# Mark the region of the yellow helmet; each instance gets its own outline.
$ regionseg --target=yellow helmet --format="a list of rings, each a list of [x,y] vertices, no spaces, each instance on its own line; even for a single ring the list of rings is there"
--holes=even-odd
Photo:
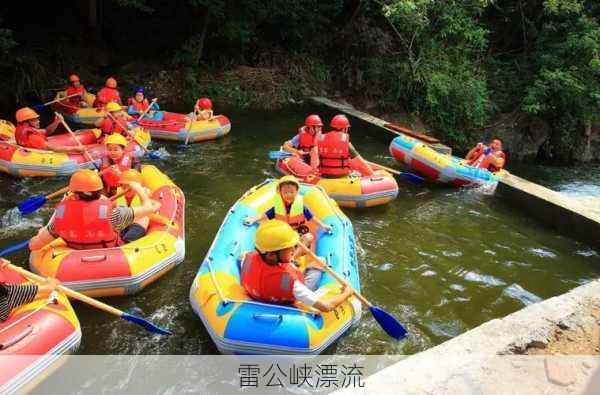
[[[296,177],[295,177],[291,175],[286,175],[279,179],[279,181],[277,185],[277,189],[279,189],[282,184],[286,183],[293,184],[295,185],[297,189],[300,189],[300,184]]]
[[[129,144],[128,143],[125,137],[118,133],[113,133],[106,137],[106,138],[104,142],[105,145],[113,144],[120,145],[124,147],[125,147]]]
[[[273,252],[296,246],[299,241],[299,235],[288,223],[278,220],[269,220],[260,225],[256,233],[256,248],[262,253]]]
[[[122,108],[118,103],[114,102],[108,102],[110,103],[106,104],[105,109],[110,112],[122,111]]]

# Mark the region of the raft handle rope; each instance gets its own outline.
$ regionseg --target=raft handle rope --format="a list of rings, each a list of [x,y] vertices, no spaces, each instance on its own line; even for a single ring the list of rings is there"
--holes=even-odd
[[[54,304],[57,303],[57,295],[55,290],[46,299],[45,303],[40,304],[37,308],[31,311],[14,322],[1,329],[0,330],[0,334],[15,326],[21,322],[27,319],[50,304]]]

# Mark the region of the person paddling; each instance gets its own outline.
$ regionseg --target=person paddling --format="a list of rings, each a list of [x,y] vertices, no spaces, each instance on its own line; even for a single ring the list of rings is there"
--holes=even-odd
[[[200,97],[196,102],[194,107],[194,111],[196,115],[196,120],[212,120],[214,116],[213,111],[213,103],[209,98],[205,97]]]
[[[314,307],[323,312],[330,312],[352,296],[353,292],[349,286],[343,284],[338,295],[325,296],[317,290],[322,276],[322,271],[318,268],[324,263],[311,261],[303,274],[292,261],[299,241],[298,233],[291,228],[287,223],[277,220],[261,223],[256,233],[256,249],[244,255],[241,266],[241,283],[250,297],[256,300],[271,303],[291,303],[298,301],[310,307]]]
[[[285,142],[283,146],[283,150],[294,153],[300,157],[316,171],[319,165],[319,159],[317,143],[321,136],[323,123],[318,114],[311,114],[306,118],[303,126],[298,129],[298,133],[290,140]]]
[[[126,114],[118,103],[114,102],[111,102],[106,105],[105,110],[110,113],[95,122],[95,126],[100,128],[104,136],[116,133],[120,134],[127,138],[130,137],[124,127],[128,121],[133,120],[133,118]]]
[[[119,181],[119,187],[116,192],[117,196],[124,192],[124,194],[115,200],[115,204],[120,207],[139,207],[142,203],[141,197],[136,193],[135,189],[129,187],[132,183],[136,183],[142,185],[143,179],[141,173],[133,168],[122,172]],[[130,225],[125,228],[121,231],[121,238],[123,242],[128,243],[139,239],[145,235],[149,224],[149,217],[144,217],[137,219]],[[144,187],[144,191],[148,194],[148,190]]]
[[[44,129],[40,128],[40,123],[39,114],[29,107],[24,107],[16,111],[15,115],[17,123],[15,134],[15,139],[17,144],[23,147],[60,152],[84,152],[84,148],[78,145],[70,146],[55,144],[48,141],[48,135],[54,133],[63,119],[61,115],[56,115],[52,123]]]
[[[88,107],[88,103],[84,100],[87,93],[85,87],[81,84],[79,76],[76,74],[71,74],[68,78],[68,87],[67,85],[65,96],[78,95],[66,99],[66,102],[72,106],[77,107]]]
[[[122,173],[132,168],[136,169],[140,169],[140,163],[136,156],[124,151],[129,142],[120,134],[115,133],[107,136],[104,142],[106,146],[106,156],[102,158],[100,170],[102,171],[102,177],[104,184],[106,193],[110,196],[114,195],[119,184]]]
[[[153,100],[152,105],[145,96],[145,91],[144,87],[137,87],[133,96],[128,99],[128,108],[127,113],[133,117],[137,117],[144,113],[151,106],[153,107],[146,113],[145,118],[160,120],[162,119],[162,112],[159,112],[160,109],[158,104]]]
[[[503,149],[503,141],[497,137],[492,139],[491,143],[487,146],[480,142],[474,148],[470,150],[465,158],[468,165],[475,167],[486,169],[492,172],[496,172],[504,168],[506,161],[506,156],[502,149]]]
[[[121,97],[119,92],[117,89],[117,82],[115,78],[109,77],[106,81],[104,87],[99,90],[96,96],[96,99],[93,106],[97,108],[104,108],[108,103],[113,102],[117,103],[118,105],[122,105]]]

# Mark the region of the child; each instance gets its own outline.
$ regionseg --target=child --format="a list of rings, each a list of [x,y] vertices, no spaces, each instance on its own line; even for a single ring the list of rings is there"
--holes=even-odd
[[[300,241],[311,249],[313,242],[313,237],[305,223],[313,219],[325,232],[329,233],[333,230],[329,225],[324,223],[317,218],[313,216],[312,212],[303,204],[303,198],[299,194],[300,184],[294,176],[287,175],[281,178],[277,186],[277,194],[274,200],[274,206],[259,216],[255,217],[248,217],[243,221],[247,225],[251,225],[258,221],[266,219],[277,219],[286,222],[301,235]],[[297,251],[296,257],[301,251]]]
[[[119,180],[122,173],[132,168],[139,169],[140,165],[139,160],[125,151],[125,149],[128,144],[127,140],[122,135],[115,133],[108,136],[105,140],[106,150],[107,150],[106,155],[102,160],[101,167],[102,177],[105,189],[108,196],[114,195],[119,184]]]
[[[203,97],[198,99],[194,107],[194,112],[196,116],[196,120],[209,120],[213,119],[213,106],[212,102],[209,98]]]
[[[127,122],[133,120],[133,118],[126,114],[118,103],[114,102],[111,102],[106,105],[105,110],[109,113],[105,117],[98,119],[94,125],[100,128],[104,136],[115,133],[119,133],[125,137],[130,137],[124,127],[127,127]]]
[[[163,115],[160,111],[159,105],[155,102],[150,104],[145,96],[145,91],[144,87],[136,88],[134,96],[128,99],[128,108],[127,113],[132,116],[137,117],[144,113],[151,105],[150,111],[149,109],[147,113],[146,112],[145,118],[157,120],[161,120]]]
[[[23,284],[11,284],[3,281],[2,273],[8,265],[9,261],[0,258],[0,323],[5,322],[8,318],[12,310],[20,306],[31,302],[37,298],[45,297],[51,294],[59,284],[57,280],[53,278],[48,278],[44,284],[38,285],[29,283]]]
[[[115,205],[123,207],[136,207],[141,205],[141,198],[134,189],[130,188],[131,183],[137,183],[141,185],[143,181],[141,173],[133,168],[122,172],[119,181],[119,188],[115,193],[120,194],[125,189],[125,194],[115,200]],[[126,243],[128,243],[139,239],[145,235],[149,224],[149,217],[146,216],[134,221],[133,223],[125,228],[121,232],[121,239]],[[145,187],[143,191],[148,192]]]

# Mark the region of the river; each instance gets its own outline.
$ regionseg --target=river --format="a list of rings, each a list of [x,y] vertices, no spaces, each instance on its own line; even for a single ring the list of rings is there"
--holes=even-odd
[[[398,317],[412,333],[404,342],[391,341],[366,312],[357,327],[328,349],[327,353],[360,354],[411,354],[443,342],[491,319],[504,316],[529,304],[563,293],[600,275],[600,258],[595,250],[584,244],[556,233],[492,197],[472,189],[457,189],[434,185],[414,186],[401,181],[399,199],[383,207],[344,210],[352,221],[357,235],[362,291],[370,300]],[[232,111],[227,113],[234,123],[230,135],[218,141],[195,144],[188,150],[179,151],[176,144],[155,142],[172,154],[167,160],[156,162],[185,192],[187,225],[186,258],[182,264],[138,295],[107,300],[120,309],[134,311],[172,329],[175,334],[167,339],[150,336],[136,326],[119,321],[81,304],[75,306],[84,331],[80,354],[209,354],[218,352],[200,321],[192,311],[188,299],[190,284],[228,209],[247,189],[276,174],[266,154],[292,135],[306,114],[306,109],[297,107],[277,112]],[[586,190],[600,195],[600,181],[587,171],[565,168],[546,169],[540,166],[517,166],[515,172],[572,194]],[[47,193],[65,185],[65,179],[17,179],[1,176],[0,210],[5,211],[34,193]],[[353,144],[370,160],[397,167],[387,151],[392,136],[382,131],[366,131],[356,127],[352,129]],[[30,237],[52,212],[48,207],[15,226],[3,227],[0,234],[3,246]],[[15,254],[11,259],[20,264],[26,261],[26,254]]]

